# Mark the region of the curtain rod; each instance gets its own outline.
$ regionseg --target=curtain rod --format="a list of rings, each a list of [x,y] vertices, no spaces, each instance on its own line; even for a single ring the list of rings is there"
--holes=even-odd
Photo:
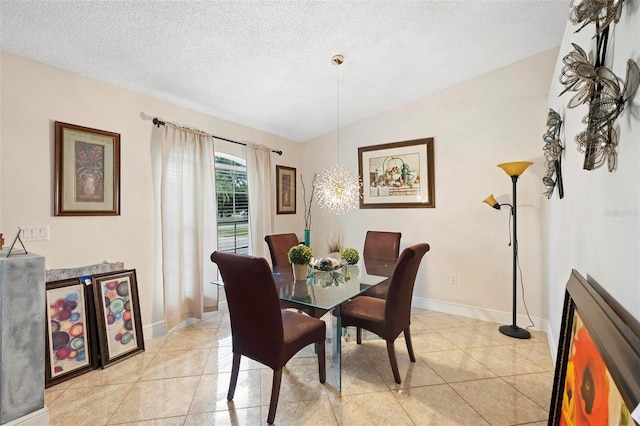
[[[210,136],[216,139],[217,139],[237,144],[245,146],[247,146],[247,144],[245,143],[232,140],[208,134]],[[158,126],[158,128],[162,125],[163,127],[166,123],[167,122],[161,120],[156,117],[157,118],[153,118],[153,124]],[[271,150],[271,152],[276,153],[281,156],[283,152],[280,150]],[[174,123],[169,123],[172,124]],[[176,126],[179,127],[181,126]],[[201,132],[204,133],[206,132]]]

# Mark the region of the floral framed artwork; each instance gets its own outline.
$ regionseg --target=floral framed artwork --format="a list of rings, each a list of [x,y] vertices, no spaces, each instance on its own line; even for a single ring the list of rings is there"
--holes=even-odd
[[[277,209],[277,214],[296,214],[296,169],[291,167],[276,165],[276,187]]]
[[[94,287],[94,297],[96,308],[96,318],[98,337],[100,345],[100,352],[101,364],[103,368],[132,356],[144,350],[144,344],[135,269],[95,275],[91,277]]]
[[[56,121],[55,126],[55,187],[54,192],[55,216],[83,216],[120,215],[120,134]]]
[[[434,138],[429,138],[377,145],[358,148],[358,154],[359,174],[363,184],[360,202],[360,208],[435,208]]]
[[[78,278],[46,282],[47,323],[46,334],[45,387],[49,387],[99,367],[97,344],[94,333],[95,329],[93,304],[91,287]]]
[[[633,409],[639,416],[640,390],[640,323],[632,316],[600,286],[592,280],[587,281],[574,269],[567,284],[557,357],[549,419],[549,425],[636,425],[632,417]]]

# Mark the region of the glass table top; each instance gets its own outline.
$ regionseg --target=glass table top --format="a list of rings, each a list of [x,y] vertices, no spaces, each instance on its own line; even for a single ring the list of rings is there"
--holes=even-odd
[[[394,263],[383,261],[366,261],[359,265],[346,265],[334,271],[322,271],[310,268],[306,280],[294,280],[291,267],[274,268],[273,275],[280,299],[323,310],[330,310],[344,302],[364,292],[368,289],[387,280],[393,269]]]

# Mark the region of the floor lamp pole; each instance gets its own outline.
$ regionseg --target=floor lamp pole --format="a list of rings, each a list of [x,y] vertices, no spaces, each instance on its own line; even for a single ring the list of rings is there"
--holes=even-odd
[[[504,334],[513,338],[526,339],[531,337],[530,332],[517,326],[517,316],[516,312],[517,304],[517,262],[518,250],[517,227],[517,195],[516,184],[519,176],[516,175],[511,176],[512,182],[513,203],[512,207],[513,225],[513,243],[512,247],[513,255],[512,288],[512,324],[500,326],[499,331]]]

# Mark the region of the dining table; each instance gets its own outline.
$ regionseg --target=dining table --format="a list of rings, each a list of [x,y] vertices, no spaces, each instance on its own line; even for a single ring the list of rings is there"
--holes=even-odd
[[[279,297],[281,301],[285,302],[285,306],[296,309],[316,318],[323,318],[328,322],[326,352],[329,371],[335,371],[334,380],[330,380],[331,375],[327,376],[327,381],[334,385],[337,391],[341,391],[342,383],[342,356],[341,352],[343,338],[340,311],[340,305],[345,302],[366,292],[373,287],[388,284],[396,259],[361,259],[357,265],[345,265],[329,271],[320,270],[309,267],[307,278],[302,280],[295,280],[290,265],[279,268],[273,268],[273,275]]]

